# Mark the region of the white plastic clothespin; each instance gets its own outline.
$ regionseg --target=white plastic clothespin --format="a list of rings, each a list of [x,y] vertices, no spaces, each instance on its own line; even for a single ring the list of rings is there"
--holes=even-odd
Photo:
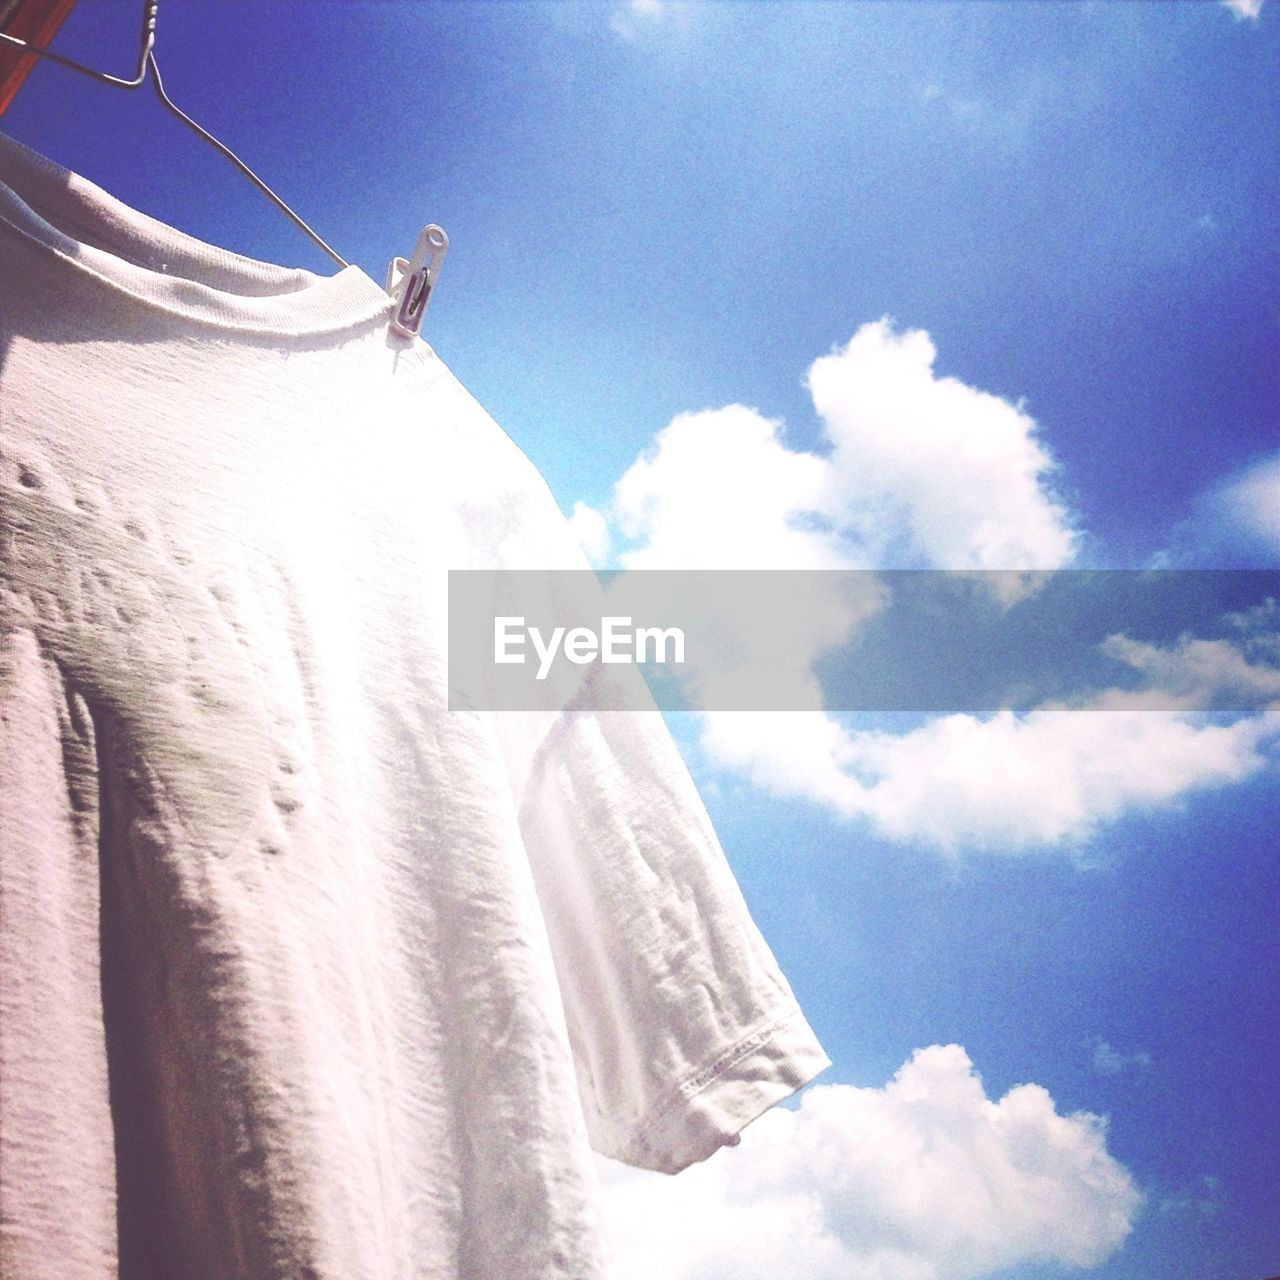
[[[448,246],[448,236],[438,224],[429,224],[421,231],[412,257],[408,260],[398,256],[392,259],[387,271],[386,292],[399,300],[390,322],[390,328],[402,336],[412,338],[418,336],[431,292],[437,280]],[[400,282],[396,282],[396,274],[400,272]]]

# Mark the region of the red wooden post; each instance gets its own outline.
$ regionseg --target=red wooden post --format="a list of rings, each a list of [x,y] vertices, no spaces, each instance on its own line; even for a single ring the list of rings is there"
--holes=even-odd
[[[39,46],[47,46],[72,10],[77,0],[0,0],[0,31]],[[0,116],[5,112],[39,59],[0,42]]]

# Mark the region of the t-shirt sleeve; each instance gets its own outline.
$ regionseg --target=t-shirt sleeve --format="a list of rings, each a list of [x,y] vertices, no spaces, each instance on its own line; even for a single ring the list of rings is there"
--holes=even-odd
[[[567,710],[555,719],[530,761],[518,814],[556,964],[589,1137],[595,1151],[636,1167],[674,1174],[737,1140],[740,1129],[831,1065],[751,916],[695,785],[659,712]]]
[[[588,710],[616,704],[587,686],[606,679],[599,664],[584,673],[582,693],[556,711],[494,711],[494,721],[559,985],[588,1136],[595,1151],[636,1167],[674,1174],[735,1141],[743,1127],[831,1065],[746,905],[689,771],[651,697],[623,701],[648,710]],[[463,386],[442,366],[433,367],[433,395],[453,407],[436,415],[432,429],[453,431],[459,463],[448,473],[455,508],[465,520],[467,563],[481,569],[591,570],[542,476]]]

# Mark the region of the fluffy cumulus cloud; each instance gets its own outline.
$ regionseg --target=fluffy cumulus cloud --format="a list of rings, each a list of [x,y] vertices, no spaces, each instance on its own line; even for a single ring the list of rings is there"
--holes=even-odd
[[[1080,850],[1102,825],[1128,813],[1170,806],[1194,791],[1239,783],[1267,768],[1280,735],[1280,703],[1229,724],[1198,723],[1186,713],[1124,708],[1111,708],[1104,699],[1088,710],[1046,706],[1021,715],[1005,709],[985,719],[963,714],[938,717],[905,734],[847,728],[824,714],[769,712],[712,712],[705,715],[702,745],[712,763],[740,774],[768,793],[818,802],[842,818],[867,818],[883,837],[952,854],[967,850],[1013,853],[1053,846]]]
[[[822,453],[792,448],[783,423],[741,404],[677,415],[618,480],[608,503],[597,509],[578,502],[571,519],[582,544],[596,564],[613,563],[628,569],[834,569],[936,567],[984,574],[991,570],[1054,570],[1072,561],[1078,538],[1070,512],[1053,492],[1057,466],[1031,417],[1019,406],[935,371],[935,346],[923,330],[896,331],[887,319],[862,326],[848,343],[813,362],[806,380],[825,433]],[[762,660],[751,644],[771,646],[768,657],[786,656],[777,681],[793,694],[786,705],[818,709],[822,704],[813,664],[878,612],[886,596],[869,583],[851,600],[848,584],[831,586],[832,597],[793,611],[780,646],[777,619],[770,631],[733,617],[725,624],[743,650],[741,668],[717,671],[718,697],[705,687],[690,691],[694,701],[732,706],[737,683],[755,679]],[[990,574],[983,580],[1006,606],[1036,588],[1034,574]],[[726,633],[713,651],[727,654],[734,646]],[[821,724],[809,724],[814,735],[829,732]]]
[[[1167,648],[1114,635],[1104,645],[1111,655],[1147,675],[1147,689],[1107,690],[1069,705],[1049,702],[1022,715],[1007,709],[985,718],[962,714],[937,717],[906,733],[848,727],[825,714],[766,712],[709,712],[703,719],[702,747],[712,763],[747,778],[767,793],[817,802],[843,818],[866,818],[887,838],[952,854],[966,849],[1013,853],[1049,846],[1080,850],[1102,825],[1130,812],[1169,807],[1197,791],[1240,783],[1275,765],[1280,735],[1280,607],[1273,599],[1229,618],[1241,640],[1200,641],[1186,635]],[[1221,692],[1261,703],[1260,711],[1220,724],[1202,712]]]
[[[928,334],[920,329],[898,334],[884,321],[862,326],[847,346],[813,362],[807,383],[832,445],[827,511],[837,520],[853,516],[852,529],[882,566],[896,550],[915,562],[946,569],[1054,569],[1066,565],[1074,556],[1076,539],[1067,510],[1051,491],[1057,468],[1032,419],[1017,405],[934,371],[936,350]]]
[[[601,515],[626,541],[616,555],[622,567],[638,569],[775,568],[800,569],[855,568],[870,564],[855,543],[842,541],[820,509],[829,501],[832,468],[824,458],[790,448],[783,437],[783,425],[739,404],[718,409],[678,415],[658,434],[651,449],[625,472],[615,486],[612,502]]]
[[[1022,1084],[992,1101],[963,1048],[953,1044],[920,1048],[885,1087],[813,1086],[802,1095],[798,1109],[773,1108],[744,1129],[741,1143],[671,1178],[601,1161],[605,1222],[619,1280],[776,1280],[849,1280],[970,1280],[1019,1264],[1044,1263],[1086,1268],[1099,1264],[1123,1243],[1145,1198],[1107,1148],[1105,1120],[1089,1113],[1060,1114],[1050,1094],[1038,1084]]]
[[[624,568],[789,568],[930,567],[950,569],[1057,569],[1072,561],[1078,538],[1070,512],[1053,490],[1058,466],[1039,435],[1036,422],[1019,406],[935,371],[936,348],[924,330],[897,332],[887,319],[860,327],[848,344],[813,362],[806,381],[826,435],[822,454],[790,448],[782,423],[742,405],[679,415],[657,435],[653,447],[626,471],[599,516],[621,536],[612,553]],[[597,537],[590,548],[599,555],[604,548]]]
[[[598,510],[579,503],[573,520],[591,555],[627,568],[823,569],[926,567],[975,572],[1006,607],[1038,589],[1044,573],[1072,563],[1081,534],[1056,488],[1058,466],[1026,408],[936,372],[936,347],[923,330],[897,331],[886,320],[862,326],[848,343],[813,362],[806,381],[826,436],[822,453],[793,449],[781,424],[742,404],[675,417],[617,482],[610,501]],[[815,624],[786,632],[792,712],[711,712],[703,718],[702,746],[710,764],[737,774],[769,793],[814,802],[842,818],[868,821],[885,837],[950,853],[971,849],[1009,853],[1044,847],[1080,848],[1104,825],[1129,813],[1177,804],[1194,791],[1240,783],[1269,767],[1280,732],[1280,620],[1274,602],[1237,618],[1239,636],[1229,640],[1181,639],[1164,647],[1117,634],[1103,651],[1147,679],[1146,690],[1103,692],[1019,714],[941,716],[905,733],[869,731],[824,713],[813,664],[881,610],[883,595],[796,611]],[[1280,551],[1280,462],[1280,454],[1219,485],[1205,510]],[[1226,725],[1200,715],[1220,693],[1264,708]]]

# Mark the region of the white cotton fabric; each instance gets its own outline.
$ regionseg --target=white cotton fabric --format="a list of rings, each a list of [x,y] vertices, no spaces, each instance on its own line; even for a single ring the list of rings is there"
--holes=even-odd
[[[181,234],[0,133],[0,1275],[31,1280],[588,1280],[606,1276],[593,1152],[670,1174],[711,1155],[747,1123],[830,1065],[746,906],[689,775],[658,713],[487,713],[446,709],[447,569],[588,567],[539,473],[424,342],[388,335],[389,298],[358,266],[327,277],[252,260]]]

